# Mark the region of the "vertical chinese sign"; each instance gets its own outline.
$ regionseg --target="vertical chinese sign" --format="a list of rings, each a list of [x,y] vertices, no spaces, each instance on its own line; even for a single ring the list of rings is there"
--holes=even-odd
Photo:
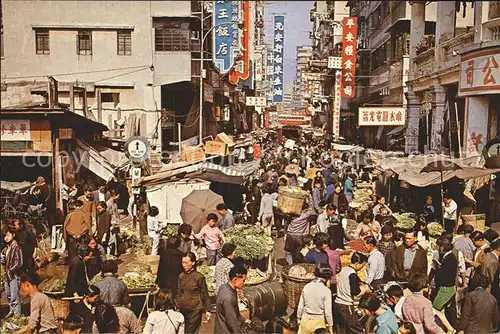
[[[355,78],[356,60],[357,38],[357,17],[347,17],[343,19],[342,50],[342,80],[341,97],[346,98],[353,98],[355,95]]]
[[[240,31],[238,25],[233,23],[233,29],[239,32],[238,37],[237,43],[240,48],[237,53],[237,57],[235,66],[229,75],[228,79],[230,83],[237,85],[240,79],[244,80],[248,79],[250,72],[250,33],[251,11],[250,4],[249,0],[242,1],[242,11],[238,8],[238,13],[241,13],[243,16],[243,29],[244,30]],[[237,7],[233,5],[233,12]],[[238,1],[232,1],[234,2],[238,3]]]
[[[239,33],[238,29],[239,17],[239,1],[225,1],[214,1],[213,6],[213,37],[212,42],[213,58],[214,66],[218,69],[221,74],[227,73],[233,66],[235,58],[239,51]]]
[[[273,103],[283,103],[283,65],[284,43],[284,15],[275,15],[274,18],[274,37],[273,60],[273,78],[272,85]]]
[[[335,83],[334,90],[335,96],[333,104],[333,134],[337,139],[340,135],[340,129],[341,95],[341,85],[342,73],[340,70],[336,70],[335,79]]]

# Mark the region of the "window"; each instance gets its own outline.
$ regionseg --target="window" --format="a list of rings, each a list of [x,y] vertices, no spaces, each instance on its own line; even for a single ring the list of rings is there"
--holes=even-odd
[[[106,103],[104,102],[109,102],[117,104],[120,102],[120,93],[101,93],[101,102]]]
[[[36,54],[49,54],[50,52],[50,48],[49,31],[47,30],[35,30],[36,48]]]
[[[87,31],[81,30],[83,31],[78,31],[77,40],[76,39],[77,54],[80,55],[92,55],[92,33],[91,31]]]
[[[117,33],[117,54],[120,55],[131,55],[131,31],[129,30],[118,30]]]
[[[154,19],[153,23],[155,31],[155,51],[190,51],[190,33],[189,22],[185,21],[175,20]]]

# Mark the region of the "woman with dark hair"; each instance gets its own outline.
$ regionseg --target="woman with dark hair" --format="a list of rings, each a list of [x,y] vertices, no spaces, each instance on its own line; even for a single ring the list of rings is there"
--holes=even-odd
[[[330,280],[332,276],[332,271],[328,264],[319,264],[315,270],[315,274],[316,278],[305,286],[300,297],[297,313],[297,317],[300,321],[299,333],[304,334],[314,333],[315,329],[320,328],[329,328],[333,329],[332,304],[332,295],[330,289]]]
[[[77,255],[71,260],[70,265],[68,271],[66,284],[65,291],[66,295],[71,296],[84,296],[88,291],[88,281],[86,263],[90,259],[91,255],[91,251],[89,247],[85,244],[79,244],[77,248]]]
[[[115,309],[112,305],[103,303],[97,306],[95,312],[95,322],[93,326],[92,333],[118,333],[120,326],[119,319]]]
[[[152,238],[152,250],[151,255],[158,255],[159,246],[161,234],[161,224],[157,217],[159,214],[159,210],[156,206],[152,206],[149,211],[149,214],[147,218],[147,232],[149,237]]]
[[[155,306],[155,311],[149,314],[143,332],[145,334],[183,334],[185,331],[185,321],[184,317],[181,313],[174,310],[175,306],[173,301],[172,292],[167,289],[160,289],[156,295],[154,300]]]
[[[98,244],[96,238],[92,237],[88,237],[84,239],[88,246],[91,252],[90,257],[86,263],[87,273],[88,279],[91,280],[96,275],[101,272],[103,263],[106,262],[106,255],[103,246]]]
[[[179,236],[171,236],[166,241],[166,247],[160,247],[160,258],[158,266],[158,270],[157,283],[160,288],[165,289],[170,289],[171,293],[176,297],[177,291],[177,284],[179,275],[182,271],[182,258],[185,254],[178,249],[181,242]]]
[[[180,240],[180,244],[178,248],[178,250],[182,252],[183,253],[194,251],[195,247],[194,243],[195,239],[193,235],[192,236],[193,232],[192,226],[184,223],[179,226],[178,233],[178,235]]]
[[[417,237],[417,241],[418,245],[422,247],[423,249],[427,249],[428,247],[428,242],[430,241],[430,237],[429,232],[427,225],[427,221],[422,217],[417,220],[413,228],[413,230]]]
[[[229,272],[234,266],[233,261],[236,257],[236,245],[229,243],[225,243],[222,247],[221,253],[223,257],[218,261],[215,267],[214,277],[216,285],[216,294],[221,286],[225,284],[229,281]]]
[[[185,321],[185,329],[186,333],[198,333],[201,326],[203,312],[205,312],[207,321],[210,320],[211,315],[209,311],[210,303],[208,294],[208,290],[204,276],[196,270],[197,262],[196,255],[189,251],[182,259],[183,272],[179,276],[176,300],[176,304],[180,311],[184,315]]]

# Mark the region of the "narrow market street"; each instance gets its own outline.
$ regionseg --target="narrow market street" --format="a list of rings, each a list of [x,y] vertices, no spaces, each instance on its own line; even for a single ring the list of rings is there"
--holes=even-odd
[[[446,334],[500,334],[500,1],[232,1],[0,0],[0,96],[0,315],[1,334],[126,334],[285,334]]]

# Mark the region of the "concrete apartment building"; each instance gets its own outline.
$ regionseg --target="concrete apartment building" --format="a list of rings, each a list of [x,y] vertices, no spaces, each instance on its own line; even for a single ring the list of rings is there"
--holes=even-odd
[[[200,71],[200,25],[201,1],[10,1],[2,0],[3,36],[3,52],[1,60],[2,107],[17,106],[27,106],[36,102],[38,97],[47,95],[47,77],[51,76],[58,81],[59,102],[70,105],[70,86],[86,88],[86,94],[75,92],[74,110],[104,124],[110,129],[121,129],[121,136],[136,134],[146,136],[159,151],[163,144],[176,140],[176,121],[183,123],[183,137],[194,136],[198,133],[196,122],[198,118],[198,87]],[[214,104],[224,105],[230,99],[222,90],[230,91],[228,83],[219,78],[211,63],[211,39],[207,38],[205,44],[205,67],[207,71],[204,88],[204,132],[211,133],[217,120],[212,119]],[[203,30],[203,36],[208,33],[212,24],[206,10]],[[102,105],[102,114],[98,114],[97,104],[99,92]],[[87,108],[84,114],[83,106],[86,100]],[[233,101],[245,101],[242,97]]]
[[[296,107],[305,106],[304,98],[306,95],[306,89],[307,83],[305,79],[306,78],[305,73],[307,69],[309,61],[312,56],[312,46],[308,45],[302,45],[296,47],[296,70],[295,77],[293,85],[293,102]]]

